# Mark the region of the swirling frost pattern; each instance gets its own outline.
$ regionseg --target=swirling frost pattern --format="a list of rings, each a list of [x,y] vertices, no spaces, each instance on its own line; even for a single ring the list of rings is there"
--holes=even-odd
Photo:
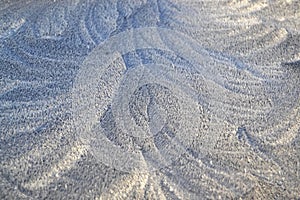
[[[0,164],[0,199],[84,198],[82,199],[177,199],[288,198],[299,198],[300,144],[299,134],[300,124],[300,107],[299,29],[300,5],[297,0],[282,1],[250,0],[199,1],[147,0],[133,1],[26,1],[0,1]]]

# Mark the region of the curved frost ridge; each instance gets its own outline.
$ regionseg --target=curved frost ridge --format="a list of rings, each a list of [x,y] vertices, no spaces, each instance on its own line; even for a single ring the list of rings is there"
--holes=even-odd
[[[0,19],[1,24],[0,25],[0,39],[2,38],[6,38],[10,36],[14,33],[20,28],[22,27],[26,20],[24,18],[20,18],[16,20],[12,20],[8,22],[6,22],[2,19]]]
[[[143,170],[147,171],[161,169],[177,161],[183,155],[192,155],[189,148],[198,154],[197,159],[201,159],[213,150],[223,131],[229,127],[233,130],[243,125],[255,128],[259,120],[263,117],[267,117],[272,112],[279,112],[265,101],[277,98],[270,96],[275,86],[267,84],[263,78],[257,76],[247,69],[240,69],[235,60],[225,59],[221,55],[217,56],[212,52],[205,49],[190,37],[180,32],[168,29],[154,27],[152,28],[141,28],[129,30],[110,37],[105,43],[98,46],[87,56],[78,73],[72,91],[72,102],[75,131],[79,139],[89,146],[92,153],[98,161],[114,168],[124,171]],[[192,64],[187,68],[182,68],[172,64],[151,63],[144,63],[132,68],[126,68],[122,55],[142,49],[157,49],[163,51],[171,51]],[[273,125],[266,123],[265,128]]]
[[[108,105],[112,104],[112,112],[116,122],[116,126],[122,130],[125,135],[142,140],[146,140],[154,137],[152,131],[156,135],[161,133],[161,129],[167,130],[171,125],[167,123],[156,130],[159,122],[152,122],[151,127],[146,130],[136,124],[129,110],[129,106],[132,96],[137,89],[147,84],[158,84],[162,87],[169,88],[171,92],[176,94],[177,98],[181,98],[182,112],[177,112],[178,118],[183,116],[190,118],[197,116],[200,112],[194,111],[199,109],[199,104],[192,102],[194,97],[190,97],[184,92],[182,87],[178,86],[162,73],[169,71],[173,78],[178,78],[175,71],[166,67],[157,65],[153,66],[144,65],[125,72],[125,63],[119,62],[119,69],[125,73],[124,77],[117,77],[121,80],[116,81],[114,86],[107,82],[99,89],[109,92],[97,98],[96,95],[99,79],[104,78],[106,72],[111,66],[116,60],[120,60],[121,56],[129,52],[139,49],[143,49],[152,48],[164,50],[169,50],[164,41],[160,39],[161,34],[178,44],[176,52],[188,60],[194,60],[193,55],[190,55],[189,47],[185,45],[184,41],[178,43],[177,38],[188,40],[193,40],[187,36],[173,30],[158,28],[141,28],[123,32],[112,37],[103,44],[98,46],[86,59],[82,65],[76,79],[72,92],[73,113],[76,120],[74,126],[80,139],[89,144],[95,157],[106,164],[124,171],[130,171],[134,169],[145,169],[145,159],[140,151],[125,149],[114,144],[105,137],[103,128],[98,125],[100,117],[104,115]],[[186,136],[192,138],[195,132],[189,132],[190,127],[184,128],[177,124],[177,128],[173,127],[174,131],[178,132],[178,136],[170,139],[171,146],[164,147],[165,144],[161,144],[150,154],[157,159],[161,159],[161,165],[166,166],[172,162],[174,157],[179,156],[186,151],[183,144],[191,142],[184,141],[184,134],[191,134]],[[203,135],[203,151],[207,151],[213,146],[217,139],[217,135],[207,135]],[[160,114],[154,113],[157,111],[152,111],[152,117],[157,118]],[[157,150],[165,152],[164,155],[157,155]],[[171,123],[176,124],[173,118]],[[161,140],[157,136],[156,140]],[[155,106],[157,110],[159,106]],[[149,156],[149,152],[145,153]]]

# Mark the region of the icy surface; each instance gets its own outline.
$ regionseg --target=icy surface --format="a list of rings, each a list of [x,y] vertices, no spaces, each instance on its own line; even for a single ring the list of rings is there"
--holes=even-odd
[[[238,198],[249,199],[299,198],[300,184],[300,87],[300,35],[300,3],[296,0],[284,1],[248,0],[201,1],[147,0],[123,1],[4,1],[0,3],[0,199],[82,198],[87,199],[228,199]]]

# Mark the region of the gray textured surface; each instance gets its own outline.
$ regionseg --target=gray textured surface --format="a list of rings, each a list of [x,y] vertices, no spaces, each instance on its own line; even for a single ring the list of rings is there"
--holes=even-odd
[[[151,1],[0,1],[0,191],[0,199],[225,199],[241,198],[246,199],[296,199],[300,197],[300,106],[300,54],[299,49],[300,41],[300,5],[298,0],[282,1],[181,1],[165,0]]]

